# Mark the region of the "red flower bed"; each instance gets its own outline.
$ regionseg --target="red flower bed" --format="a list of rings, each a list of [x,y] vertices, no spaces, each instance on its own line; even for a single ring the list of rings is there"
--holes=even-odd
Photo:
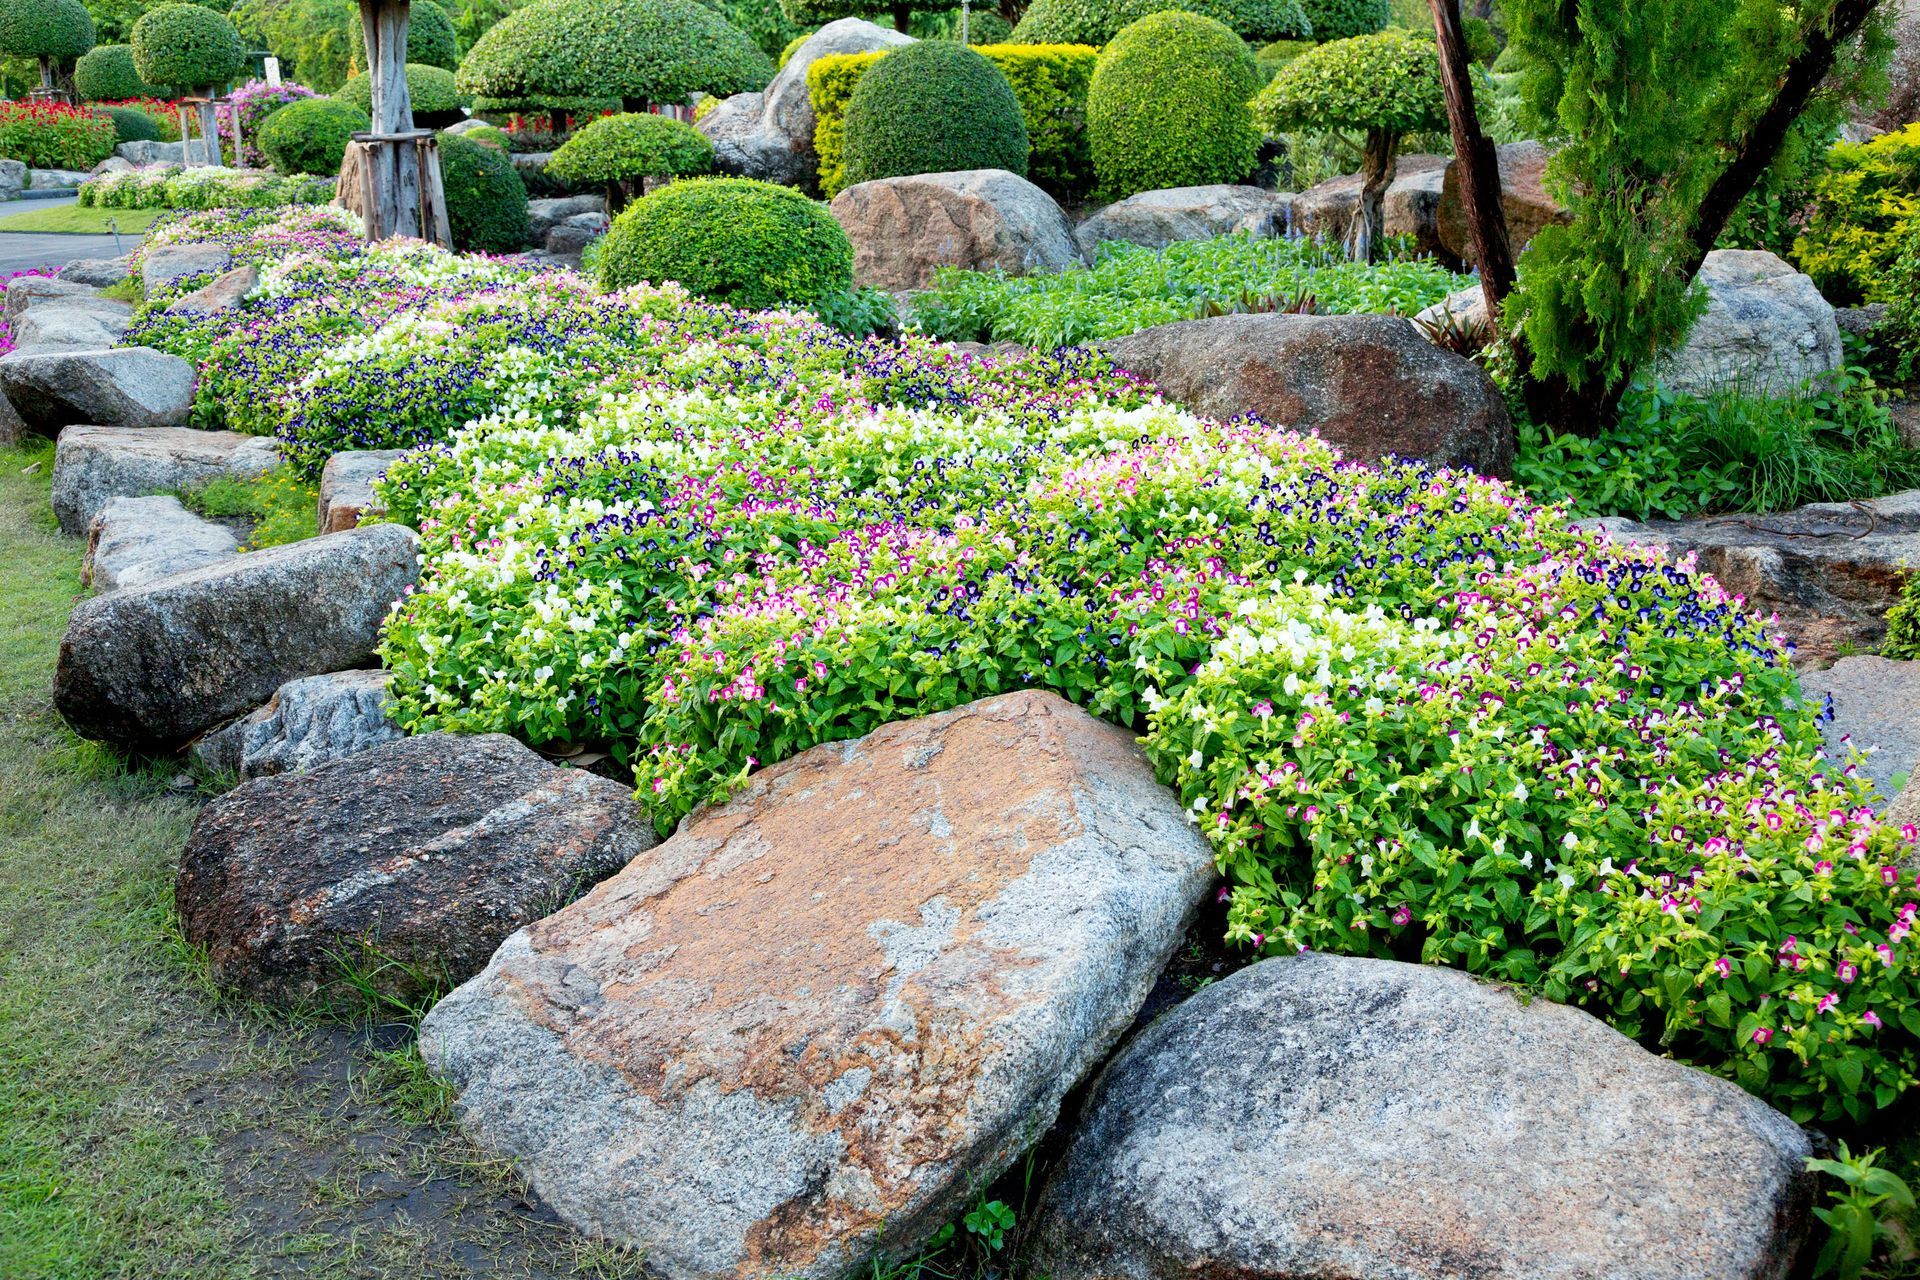
[[[25,162],[29,168],[87,170],[112,153],[116,136],[112,120],[89,109],[56,104],[20,102],[0,102],[0,156]]]

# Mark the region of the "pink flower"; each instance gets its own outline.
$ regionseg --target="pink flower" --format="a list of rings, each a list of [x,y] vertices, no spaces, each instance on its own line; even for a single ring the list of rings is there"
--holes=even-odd
[[[1713,961],[1713,967],[1718,970],[1721,977],[1725,978],[1730,975],[1732,967],[1732,963],[1729,958],[1723,957]]]
[[[1839,997],[1834,993],[1827,993],[1816,1005],[1816,1015],[1823,1015],[1832,1010],[1839,1002]]]
[[[1884,1024],[1877,1014],[1871,1010],[1866,1010],[1862,1016],[1865,1023],[1877,1030],[1882,1028]]]
[[[1851,963],[1842,961],[1837,968],[1837,978],[1844,983],[1852,983],[1857,976],[1857,967]]]
[[[1774,1034],[1772,1030],[1764,1027],[1756,1028],[1752,1035],[1752,1039],[1754,1043],[1764,1046],[1770,1041]]]
[[[1411,912],[1409,907],[1403,904],[1396,909],[1392,916],[1392,923],[1397,926],[1405,926],[1411,921]]]

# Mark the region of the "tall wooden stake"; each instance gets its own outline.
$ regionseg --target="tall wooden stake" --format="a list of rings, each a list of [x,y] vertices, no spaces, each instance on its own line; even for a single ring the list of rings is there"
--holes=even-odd
[[[1467,220],[1490,323],[1499,326],[1502,302],[1515,286],[1516,268],[1504,214],[1496,148],[1482,130],[1478,120],[1458,0],[1428,0],[1435,22],[1436,43],[1444,96],[1454,148],[1463,211]]]
[[[366,46],[372,95],[372,138],[392,138],[412,132],[413,122],[405,72],[406,38],[410,15],[410,0],[361,0],[359,5]],[[393,236],[421,237],[424,231],[420,211],[421,174],[416,148],[388,144],[371,146],[363,159],[370,167],[371,207],[362,210],[371,234],[378,238]]]

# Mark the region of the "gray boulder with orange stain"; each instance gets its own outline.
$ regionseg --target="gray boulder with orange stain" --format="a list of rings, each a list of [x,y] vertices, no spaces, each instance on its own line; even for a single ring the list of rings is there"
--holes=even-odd
[[[912,1251],[1048,1129],[1066,1092],[1097,1064],[1133,1018],[1214,873],[1213,856],[1171,793],[1159,786],[1132,736],[1045,693],[1021,692],[881,728],[862,740],[817,747],[754,776],[733,802],[691,814],[675,836],[567,909],[510,937],[481,975],[437,1004],[420,1027],[423,1055],[458,1088],[461,1123],[480,1144],[513,1157],[545,1202],[578,1228],[644,1249],[650,1272],[667,1280],[840,1276],[885,1248]]]

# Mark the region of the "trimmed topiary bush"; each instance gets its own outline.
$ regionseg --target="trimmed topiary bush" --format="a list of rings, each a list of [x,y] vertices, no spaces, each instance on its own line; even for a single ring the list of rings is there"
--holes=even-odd
[[[415,115],[430,116],[458,113],[465,104],[455,86],[455,74],[436,66],[408,63],[405,68],[410,106]],[[372,90],[370,76],[362,71],[350,77],[334,97],[369,114],[372,107]]]
[[[453,22],[446,10],[432,0],[412,0],[408,27],[406,61],[409,65],[418,64],[453,72],[460,63],[458,39]],[[354,49],[353,67],[356,74],[364,75],[367,65],[364,31],[355,12],[350,22]]]
[[[134,108],[103,106],[94,109],[105,115],[113,122],[116,143],[160,140],[160,132],[151,118],[144,112]]]
[[[684,122],[649,113],[621,113],[596,120],[578,132],[559,149],[547,166],[548,175],[568,183],[598,183],[606,185],[609,213],[622,209],[646,178],[693,176],[711,171],[714,155],[712,144],[699,130]]]
[[[636,111],[651,103],[679,103],[698,90],[719,95],[763,89],[773,76],[773,65],[753,41],[712,9],[694,0],[537,0],[498,22],[470,51],[456,74],[460,90],[473,96],[475,109],[486,111],[546,110],[557,113],[594,109],[611,98]]]
[[[164,96],[167,91],[147,83],[136,71],[131,45],[118,44],[96,46],[78,59],[73,74],[75,91],[81,99],[88,101],[120,101]]]
[[[92,16],[80,0],[0,0],[0,54],[39,60],[43,86],[51,85],[52,63],[80,57],[94,46],[96,35]]]
[[[442,135],[440,141],[442,172],[454,248],[467,252],[511,253],[525,247],[529,228],[526,187],[507,155],[493,147],[456,135]]]
[[[1326,42],[1377,32],[1385,29],[1392,18],[1391,0],[1301,0],[1315,40]]]
[[[1301,0],[1034,0],[1012,32],[1011,44],[1107,44],[1122,29],[1141,18],[1157,12],[1186,11],[1216,19],[1247,40],[1260,42],[1307,38],[1313,30]]]
[[[790,188],[749,179],[700,178],[674,183],[635,202],[615,220],[600,250],[599,280],[607,289],[671,280],[712,301],[762,310],[783,302],[807,303],[851,287],[853,251],[845,233],[823,205]]]
[[[1005,74],[973,49],[952,42],[924,41],[887,52],[861,76],[847,110],[844,125],[845,178],[847,185],[888,177],[997,167],[1025,176],[1031,147],[1021,107]]]
[[[335,98],[312,98],[290,103],[268,117],[260,132],[259,146],[275,170],[283,174],[329,174],[338,172],[352,134],[372,129],[369,114]]]
[[[1254,58],[1246,43],[1217,20],[1186,12],[1162,12],[1140,19],[1121,31],[1099,56],[1089,91],[1088,118],[1093,165],[1103,194],[1112,200],[1159,188],[1239,182],[1254,169],[1259,138],[1246,104],[1260,85]]]
[[[193,91],[226,84],[245,68],[245,47],[237,30],[225,16],[194,4],[169,4],[150,10],[135,23],[130,38],[136,72],[150,84],[175,86]]]

